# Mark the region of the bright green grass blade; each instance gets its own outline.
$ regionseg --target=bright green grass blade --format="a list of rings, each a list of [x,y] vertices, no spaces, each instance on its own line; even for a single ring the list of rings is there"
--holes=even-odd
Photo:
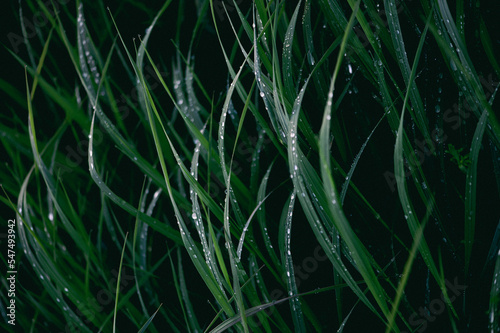
[[[191,217],[195,224],[196,229],[198,232],[205,255],[207,260],[211,260],[207,257],[211,253],[210,248],[207,241],[206,234],[204,228],[203,219],[201,211],[198,200],[198,196],[196,190],[193,186],[190,186],[190,197],[192,205],[192,212]],[[198,181],[198,171],[199,159],[201,143],[198,141],[196,143],[191,163],[190,171],[195,180]]]
[[[303,27],[306,44],[305,44],[308,62],[313,68],[311,74],[311,78],[315,85],[316,90],[318,94],[317,101],[326,101],[327,87],[326,77],[323,71],[317,70],[320,67],[326,56],[329,52],[328,51],[324,53],[320,61],[316,64],[315,58],[317,57],[314,46],[314,40],[311,25],[311,5],[310,0],[305,1],[305,7],[303,17]],[[339,151],[341,158],[345,161],[347,158],[345,136],[341,128],[340,120],[338,117],[334,117],[332,134],[335,139],[335,143]],[[344,90],[346,94],[350,85],[347,84]],[[337,102],[339,105],[342,99],[343,98],[339,98]],[[339,315],[342,313],[339,310]]]
[[[189,172],[185,168],[178,157],[174,147],[173,147],[171,143],[171,149],[172,149],[184,176],[190,185],[196,188],[196,192],[200,198],[202,198],[205,203],[207,203],[214,213],[218,216],[220,216],[220,220],[222,220],[222,213],[218,214],[220,210],[219,206],[215,202],[205,191]],[[221,253],[217,249],[217,246],[214,240],[213,244],[216,248],[215,248],[219,263],[220,262],[223,273],[225,272],[223,262],[219,254]],[[200,138],[200,142],[207,141],[196,128],[191,127],[197,139]],[[236,209],[237,218],[241,225],[244,224],[239,209]],[[262,255],[258,249],[252,243],[251,245],[253,250],[263,259]],[[236,177],[236,179],[232,177],[232,181],[235,180],[235,184],[238,189],[243,189]],[[192,122],[188,121],[188,126],[192,126]],[[168,89],[162,80],[162,82],[168,92]],[[248,190],[244,190],[245,193],[249,193]],[[230,192],[231,196],[235,195]],[[154,65],[151,61],[151,63],[154,68]],[[233,197],[233,202],[236,202]],[[209,228],[211,228],[210,223],[209,224]],[[149,57],[147,50],[146,53]],[[239,82],[236,79],[235,82]],[[229,102],[227,106],[229,108]],[[200,134],[198,137],[198,132]],[[209,231],[212,233],[212,230]],[[174,102],[175,105],[175,99]]]
[[[379,125],[386,115],[386,112],[382,117],[376,125],[363,144],[355,158],[348,173],[345,177],[345,181],[342,187],[342,190],[340,194],[340,202],[343,207],[346,194],[354,172],[358,162],[368,142],[375,131]],[[345,320],[342,320],[342,296],[341,294],[342,290],[335,290],[338,310],[339,322],[345,323]],[[337,272],[334,272],[335,283],[338,284],[340,283],[340,277]],[[381,216],[373,210],[374,216]],[[390,230],[386,224],[381,221],[387,228],[389,230]],[[364,200],[369,207],[371,207],[368,202]],[[337,235],[335,238],[339,239],[337,231]],[[355,191],[361,195],[357,189]],[[337,246],[341,245],[337,241]],[[341,326],[341,327],[343,331],[343,326]],[[346,319],[349,317],[348,315]]]
[[[329,140],[332,100],[335,83],[343,56],[350,30],[353,24],[360,1],[358,1],[350,20],[342,42],[334,73],[331,82],[324,114],[322,126],[320,132],[320,154],[321,172],[325,191],[328,197],[329,204],[328,206],[334,220],[335,226],[351,252],[352,256],[357,268],[363,277],[383,313],[387,318],[389,313],[386,302],[386,294],[378,281],[374,271],[371,265],[370,255],[352,229],[344,214],[340,205],[340,199],[337,193],[331,173],[330,158],[330,147]]]
[[[37,74],[34,79],[31,94],[31,100],[33,100],[36,89],[38,82],[38,78],[41,72],[48,50],[49,44],[51,40],[53,29],[51,29],[48,36],[43,49],[42,53],[40,57],[39,63],[36,69],[36,74]]]
[[[28,181],[34,169],[33,167],[25,179],[18,200],[18,213],[20,218],[23,222],[19,224],[19,236],[21,243],[24,243],[24,248],[29,259],[32,264],[35,271],[45,289],[49,291],[51,296],[57,303],[61,303],[61,307],[67,309],[64,313],[65,319],[73,321],[87,331],[90,332],[81,319],[65,302],[62,295],[62,290],[69,290],[68,287],[71,286],[58,269],[50,255],[44,247],[41,241],[35,234],[32,221],[29,215],[29,210],[26,196]],[[41,173],[49,194],[61,219],[64,228],[84,253],[88,253],[95,261],[94,251],[87,247],[88,243],[84,235],[79,232],[73,227],[56,198],[57,194],[55,183],[40,156],[36,136],[31,99],[31,95],[26,71],[26,85],[27,101],[29,116],[28,124],[30,140],[37,170]],[[30,242],[25,234],[23,225],[27,225],[29,234],[34,238]],[[30,248],[30,244],[37,248],[34,252]],[[20,214],[24,215],[22,220]]]
[[[85,238],[86,233],[76,229],[67,217],[59,203],[55,182],[50,172],[43,161],[39,152],[38,143],[36,136],[35,127],[31,102],[31,94],[28,94],[29,128],[30,140],[36,165],[38,169],[41,173],[48,190],[50,197],[54,203],[65,229],[84,253],[93,254],[87,247],[88,241],[86,237]],[[27,92],[29,92],[28,80],[26,72],[26,82]],[[94,261],[97,258],[93,257]],[[78,226],[82,224],[77,224]]]
[[[89,122],[84,115],[78,112],[79,108],[73,96],[64,92],[60,93],[57,88],[53,86],[42,77],[38,75],[38,84],[43,91],[49,96],[49,98],[62,108],[66,113],[68,120],[74,120],[78,122],[81,126],[86,126]],[[32,77],[37,77],[36,70],[26,65],[24,61],[15,54],[11,52],[11,53],[21,65],[23,65]]]
[[[415,259],[421,241],[423,237],[423,233],[429,217],[431,210],[428,210],[427,215],[414,236],[413,240],[413,244],[409,252],[409,255],[404,267],[402,274],[402,277],[399,282],[398,287],[394,301],[392,303],[392,308],[388,321],[386,328],[386,333],[390,333],[394,328],[396,315],[398,312],[399,305],[409,278],[413,263]]]
[[[227,190],[224,207],[224,228],[225,244],[228,251],[233,279],[233,287],[234,297],[236,302],[243,327],[244,332],[247,333],[249,332],[247,318],[245,314],[245,307],[241,290],[240,281],[241,274],[239,265],[240,263],[234,250],[234,249],[230,234],[229,209],[230,203],[229,190]],[[226,185],[229,187],[229,184]]]
[[[180,166],[186,179],[190,185],[196,188],[196,192],[200,198],[221,221],[222,219],[223,213],[221,208],[214,200],[200,185],[190,174],[190,173],[185,170],[184,166]],[[195,137],[195,140],[199,140],[204,148],[208,151],[210,150],[210,146],[207,140],[202,133],[189,119],[187,115],[185,115],[181,112],[181,114],[186,124],[191,131]],[[177,109],[182,110],[181,109],[173,97],[168,87],[159,73],[151,58],[149,57],[151,65],[157,73],[158,77]],[[239,188],[243,188],[241,181],[237,177],[233,177],[232,182]],[[215,154],[216,162],[219,160],[219,155]],[[149,55],[146,50],[146,55],[150,56]]]
[[[267,22],[269,22],[269,5],[266,6],[263,0],[258,0],[254,2],[256,10],[256,21],[259,32],[262,36],[261,40],[263,45],[266,52],[270,52],[268,36],[269,34]],[[266,22],[266,24],[263,23]]]
[[[297,189],[298,197],[307,219],[319,243],[332,263],[335,269],[346,283],[371,311],[378,314],[374,307],[357,285],[340,258],[339,251],[332,243],[329,238],[328,233],[325,229],[320,220],[332,221],[322,213],[324,210],[323,205],[318,204],[319,197],[324,195],[323,185],[303,154],[298,145],[296,136],[298,124],[298,116],[303,96],[308,82],[307,80],[299,93],[296,100],[290,121],[289,131],[287,135],[288,141],[288,149],[289,167],[291,171],[291,177],[295,188]],[[314,203],[310,198],[306,184],[312,188],[311,193],[315,196]],[[317,214],[315,207],[319,207]]]
[[[194,265],[207,286],[212,293],[219,304],[228,315],[233,315],[233,310],[222,290],[220,290],[214,277],[207,265],[202,259],[203,257],[196,244],[192,238],[188,230],[178,206],[174,199],[166,165],[164,158],[163,151],[157,130],[156,119],[160,126],[181,169],[185,178],[195,183],[194,179],[191,174],[187,171],[176,151],[164,127],[155,105],[151,97],[150,92],[147,88],[141,69],[137,69],[137,73],[140,80],[143,84],[146,104],[146,109],[158,156],[163,173],[165,182],[177,220],[183,242]]]
[[[125,252],[128,233],[125,236],[123,247],[121,255],[119,269],[117,279],[116,289],[115,296],[115,303],[113,315],[113,333],[117,332],[116,331],[116,318],[118,310],[118,303],[120,288],[120,284],[121,274]]]
[[[281,155],[286,156],[281,145],[276,138],[273,132],[265,119],[257,109],[255,105],[250,104],[250,108],[259,125],[263,128],[265,132]],[[227,55],[223,46],[213,8],[213,4],[211,0],[212,16],[219,42],[229,71],[232,78],[234,78],[236,74]],[[242,100],[247,100],[248,95],[239,80],[236,84],[236,90]],[[255,71],[261,67],[252,64],[252,60],[248,58],[249,51],[248,53],[242,47],[242,51],[250,66]],[[244,26],[248,25],[248,23],[241,12],[238,6],[235,6]],[[255,51],[257,40],[256,34],[254,37],[250,31],[249,36],[254,46],[251,48]],[[269,113],[273,127],[278,128],[275,119],[272,113]],[[256,77],[259,90],[262,88],[259,84],[259,77],[257,72]],[[268,80],[264,83],[270,88],[270,81]],[[258,55],[254,56],[259,60]],[[255,27],[253,31],[255,34]],[[263,80],[267,79],[265,76]],[[264,100],[266,104],[266,99],[264,99]],[[267,24],[269,24],[269,20]]]
[[[90,174],[103,193],[124,210],[135,216],[138,214],[141,219],[147,223],[154,229],[175,241],[181,244],[181,239],[177,231],[167,225],[159,223],[154,219],[139,211],[136,208],[114,193],[104,181],[97,171],[97,167],[94,158],[93,139],[92,135],[89,140],[89,148],[88,157]],[[137,151],[133,146],[124,139],[102,110],[97,100],[97,96],[92,87],[91,82],[87,82],[86,89],[93,104],[95,113],[103,124],[106,130],[121,150],[143,170],[149,176],[158,184],[162,184],[161,177],[158,173]],[[175,196],[181,204],[185,200],[176,192]],[[85,82],[82,77],[82,81],[85,85]],[[107,62],[109,62],[109,56]]]
[[[399,198],[411,233],[414,239],[421,225],[415,212],[414,206],[410,200],[406,180],[404,166],[404,155],[403,140],[405,132],[403,128],[404,116],[409,95],[411,90],[410,87],[414,79],[424,40],[425,34],[429,26],[430,20],[430,15],[424,33],[421,38],[415,57],[408,83],[408,89],[404,101],[399,126],[397,133],[394,154],[394,168]],[[445,298],[447,304],[453,312],[455,316],[457,316],[449,298],[448,298],[445,284],[438,271],[427,243],[423,235],[419,247],[419,251],[422,256],[425,263],[441,289]],[[430,201],[425,202],[428,210],[434,209],[434,201]]]
[[[97,100],[97,87],[101,82],[101,76],[97,69],[95,62],[90,50],[90,46],[92,42],[85,25],[85,20],[83,12],[83,4],[77,0],[78,11],[77,24],[78,31],[77,36],[77,43],[79,66],[83,83],[92,102]]]

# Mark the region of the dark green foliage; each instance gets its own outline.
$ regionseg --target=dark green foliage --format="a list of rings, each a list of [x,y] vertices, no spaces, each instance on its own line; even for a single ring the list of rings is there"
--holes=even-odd
[[[499,245],[500,131],[496,99],[499,77],[495,9],[482,2],[334,0],[269,1],[173,0],[148,5],[134,1],[54,1],[28,0],[13,4],[6,12],[15,16],[3,38],[5,60],[0,85],[4,101],[0,124],[3,234],[1,256],[6,278],[9,260],[8,223],[15,219],[16,327],[28,332],[239,332],[380,331],[393,332],[461,332],[498,331],[499,325],[500,273]],[[7,292],[0,294],[2,329],[14,332],[7,307],[11,298]],[[12,280],[2,279],[6,291]]]

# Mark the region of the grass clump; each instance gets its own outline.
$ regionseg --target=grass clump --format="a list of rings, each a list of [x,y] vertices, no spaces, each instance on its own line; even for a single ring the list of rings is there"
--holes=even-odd
[[[500,69],[496,61],[491,11],[459,0],[453,7],[443,0],[414,2],[310,0],[298,1],[167,1],[150,6],[131,0],[108,4],[87,1],[48,3],[30,0],[11,6],[17,19],[5,45],[14,74],[2,77],[0,85],[6,101],[0,128],[4,162],[0,166],[6,218],[16,220],[16,326],[28,331],[72,332],[117,331],[161,332],[254,332],[361,331],[369,323],[371,330],[391,332],[453,331],[462,332],[498,329],[499,216],[500,162],[500,127],[495,110]],[[6,311],[2,310],[2,329],[14,331]],[[1,304],[9,304],[8,295],[1,294]],[[7,268],[6,252],[2,250],[2,260]]]

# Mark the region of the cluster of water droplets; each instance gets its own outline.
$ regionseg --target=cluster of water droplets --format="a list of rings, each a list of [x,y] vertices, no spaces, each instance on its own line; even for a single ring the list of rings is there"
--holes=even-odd
[[[100,76],[93,53],[92,48],[93,46],[89,37],[89,34],[85,24],[85,19],[83,13],[83,5],[81,2],[78,9],[77,24],[78,36],[80,41],[79,45],[79,54],[80,66],[82,70],[82,75],[85,82],[88,88],[92,87],[92,95],[96,95],[91,84],[93,78],[94,85],[98,86],[100,81]],[[101,95],[105,94],[104,90],[101,90]]]

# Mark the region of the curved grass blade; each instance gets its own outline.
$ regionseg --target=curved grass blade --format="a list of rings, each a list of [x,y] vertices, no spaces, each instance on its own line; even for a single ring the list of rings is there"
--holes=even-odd
[[[291,237],[292,219],[296,193],[295,190],[291,194],[288,203],[288,207],[285,206],[283,212],[280,225],[279,240],[280,249],[282,261],[284,265],[284,269],[286,273],[287,288],[290,296],[299,294],[296,283],[292,256],[291,251]],[[298,297],[290,299],[290,308],[294,326],[295,332],[306,332],[306,329],[304,320],[302,307]]]
[[[158,20],[164,12],[168,7],[173,0],[167,0],[160,9],[157,13],[149,27],[147,28],[145,33],[144,38],[141,38],[141,42],[138,51],[137,49],[136,63],[137,67],[141,69],[143,68],[144,52],[147,44],[149,40],[151,34]],[[139,100],[139,104],[144,107],[145,112],[145,106],[144,95],[142,91],[143,87],[139,81],[136,81],[137,96]]]
[[[217,243],[210,220],[210,214],[206,214],[208,222],[209,233],[211,237],[207,239],[203,221],[203,217],[201,211],[198,200],[198,193],[194,186],[190,185],[190,196],[192,203],[192,214],[191,216],[195,223],[195,226],[198,232],[205,257],[208,266],[211,270],[217,281],[221,290],[225,287],[229,292],[231,290],[228,276],[223,257]],[[198,163],[200,152],[201,143],[197,140],[191,165],[191,173],[195,180],[198,181]],[[216,264],[218,261],[223,275],[218,271]]]
[[[257,213],[257,217],[260,227],[262,236],[268,253],[275,267],[280,268],[281,266],[278,257],[275,252],[273,247],[271,238],[269,235],[267,227],[266,212],[264,198],[268,196],[266,196],[266,190],[271,170],[274,164],[271,164],[267,170],[261,182],[258,193],[257,198],[257,202],[262,203]],[[280,274],[276,275],[277,280],[280,280]]]
[[[404,154],[403,139],[405,136],[403,125],[406,106],[409,96],[411,90],[410,87],[414,81],[421,52],[423,45],[425,35],[429,26],[431,16],[429,16],[423,35],[421,37],[419,45],[417,49],[410,77],[408,83],[408,89],[404,100],[398,129],[396,137],[396,141],[394,153],[394,165],[395,175],[400,202],[402,207],[411,233],[414,239],[421,225],[416,217],[415,210],[409,196],[406,180],[404,166]],[[438,284],[444,296],[445,301],[456,317],[457,315],[448,296],[444,280],[441,276],[432,257],[430,250],[423,235],[419,247],[419,251],[422,256],[425,263]],[[433,200],[429,200],[425,203],[428,210],[434,209],[435,204]],[[414,153],[410,150],[409,154]]]
[[[343,212],[331,172],[330,159],[330,151],[329,136],[333,94],[336,78],[343,58],[347,40],[358,9],[360,1],[358,1],[352,14],[350,19],[342,42],[333,76],[331,82],[321,128],[320,133],[320,163],[322,179],[325,192],[328,198],[328,206],[333,218],[334,223],[336,228],[352,254],[353,259],[358,270],[363,277],[380,308],[387,318],[389,313],[386,301],[387,295],[378,281],[375,273],[371,264],[371,256],[352,229]]]
[[[264,304],[247,309],[246,312],[247,317],[249,317],[259,313],[270,307],[276,306],[293,298],[305,296],[318,293],[347,287],[343,284],[341,285],[337,285],[316,289],[312,291],[306,292],[299,294],[290,296],[277,300]],[[215,328],[209,333],[219,333],[224,332],[239,322],[242,319],[238,316],[235,316],[226,320]]]
[[[219,288],[215,278],[207,264],[200,259],[203,257],[196,244],[191,236],[186,224],[177,204],[174,199],[168,174],[168,170],[166,166],[161,142],[157,130],[157,120],[162,130],[164,135],[168,142],[176,160],[183,173],[185,178],[193,184],[197,183],[192,176],[186,169],[176,151],[171,140],[166,131],[148,89],[141,69],[137,69],[137,74],[145,89],[143,91],[145,95],[146,109],[158,156],[163,173],[165,182],[177,220],[178,225],[181,233],[182,240],[194,265],[204,282],[226,314],[230,316],[234,314],[233,310],[228,301],[223,291]]]
[[[364,143],[362,145],[352,164],[350,169],[345,178],[345,181],[342,187],[342,190],[340,194],[340,200],[342,205],[344,204],[344,200],[351,181],[352,176],[358,163],[360,158],[373,134],[387,114],[388,113],[384,113],[371,132],[368,136]]]
[[[495,142],[497,146],[500,145],[500,124],[487,99],[481,85],[478,75],[468,54],[467,50],[455,24],[446,1],[441,0],[437,0],[438,13],[442,19],[438,22],[443,25],[448,34],[444,36],[440,35],[435,27],[431,27],[435,38],[443,52],[450,58],[450,62],[451,72],[460,88],[465,92],[468,105],[470,106],[478,119],[481,117],[481,110],[487,109],[488,115],[488,136]],[[455,47],[449,47],[450,44]],[[480,105],[480,107],[475,106]]]
[[[54,262],[52,257],[44,247],[41,240],[36,235],[29,214],[30,210],[27,201],[27,185],[35,166],[41,174],[47,189],[48,194],[54,205],[64,228],[79,248],[93,260],[97,261],[94,250],[89,247],[89,242],[85,232],[80,229],[83,225],[74,221],[76,229],[70,221],[59,203],[56,186],[50,172],[47,168],[40,155],[36,135],[32,105],[32,101],[26,70],[25,74],[26,86],[26,94],[28,109],[28,126],[29,134],[35,165],[28,174],[21,188],[18,200],[18,210],[19,220],[24,222],[18,224],[19,237],[25,251],[41,283],[55,301],[61,304],[61,308],[68,310],[63,312],[66,320],[75,322],[86,331],[91,331],[67,304],[62,295],[62,290],[66,290],[70,285],[66,280]],[[33,240],[28,240],[23,225],[25,225]],[[30,244],[37,247],[35,254],[30,248]],[[71,297],[71,300],[76,302],[75,298]]]
[[[393,42],[397,59],[399,59],[398,63],[405,82],[407,86],[407,92],[409,95],[414,111],[411,107],[409,111],[413,119],[415,119],[416,124],[425,138],[431,138],[423,104],[416,83],[412,80],[411,82],[411,70],[403,39],[402,32],[398,17],[397,6],[395,0],[384,0],[384,5],[387,15],[387,21]]]
[[[143,313],[147,316],[149,316],[144,301],[139,284],[139,280],[137,267],[138,265],[141,272],[146,271],[146,256],[147,248],[146,250],[147,238],[148,224],[144,223],[137,217],[134,229],[132,248],[132,267],[134,272],[136,289],[137,289],[137,294]],[[144,182],[139,201],[140,212],[144,212],[146,200],[151,182],[150,181],[146,188],[145,180]],[[154,196],[150,205],[150,212],[148,208],[148,215],[150,216],[152,212],[151,212],[158,198],[158,196]],[[139,254],[139,265],[136,264],[136,251]],[[138,246],[138,251],[135,250]],[[148,287],[152,287],[149,284]]]
[[[125,236],[123,247],[121,255],[119,269],[117,279],[115,297],[115,302],[113,318],[113,333],[117,332],[116,331],[116,319],[118,308],[118,303],[120,288],[121,273],[122,271],[123,262],[128,234],[128,232]]]
[[[295,44],[293,40],[294,38],[295,27],[298,15],[299,10],[301,5],[302,0],[299,0],[288,26],[284,39],[283,54],[283,65],[282,69],[284,76],[283,75],[284,87],[287,98],[292,99],[295,95],[295,85],[293,81],[292,72],[293,74],[292,65],[292,48]]]
[[[234,89],[236,83],[243,69],[246,62],[246,58],[229,87],[223,107],[219,124],[218,141],[218,149],[220,162],[226,189],[224,208],[224,221],[223,219],[224,228],[225,244],[228,251],[230,261],[230,265],[233,277],[233,287],[234,297],[242,320],[241,321],[245,332],[249,332],[247,319],[245,315],[245,308],[243,300],[243,296],[241,291],[240,280],[244,274],[241,273],[242,268],[237,253],[235,252],[231,238],[229,211],[231,204],[235,206],[235,211],[237,218],[239,214],[238,202],[235,198],[231,185],[231,165],[227,172],[225,158],[226,154],[224,145],[225,133],[224,127],[227,116],[228,109]],[[230,164],[232,164],[233,159],[231,158]]]
[[[419,227],[413,239],[413,244],[409,252],[409,255],[403,270],[402,277],[399,282],[398,288],[396,291],[396,295],[395,299],[392,303],[392,309],[387,324],[385,333],[390,333],[394,328],[396,315],[398,312],[399,305],[409,278],[413,263],[415,259],[421,241],[423,237],[424,230],[430,216],[431,210],[427,210],[427,215],[422,223]]]
[[[241,255],[244,243],[246,232],[247,234],[249,226],[254,216],[261,207],[270,194],[269,194],[261,200],[259,202],[252,212],[251,213],[246,222],[243,228],[242,232],[238,245],[236,253],[238,258],[241,260]]]
[[[313,204],[309,195],[308,191],[315,195],[315,202],[321,194],[322,184],[300,149],[298,145],[296,137],[299,113],[301,104],[308,82],[307,80],[299,93],[296,100],[290,121],[289,131],[287,136],[288,140],[288,158],[292,181],[297,191],[299,200],[309,223],[319,243],[332,263],[335,270],[353,291],[372,312],[379,316],[377,311],[358,286],[340,258],[339,249],[334,246],[328,236],[328,234],[321,222],[320,219],[332,222],[332,219],[326,217],[323,206],[318,204]],[[309,184],[314,184],[314,188],[310,189],[306,186],[313,186]],[[315,206],[319,207],[319,213],[316,212]]]

